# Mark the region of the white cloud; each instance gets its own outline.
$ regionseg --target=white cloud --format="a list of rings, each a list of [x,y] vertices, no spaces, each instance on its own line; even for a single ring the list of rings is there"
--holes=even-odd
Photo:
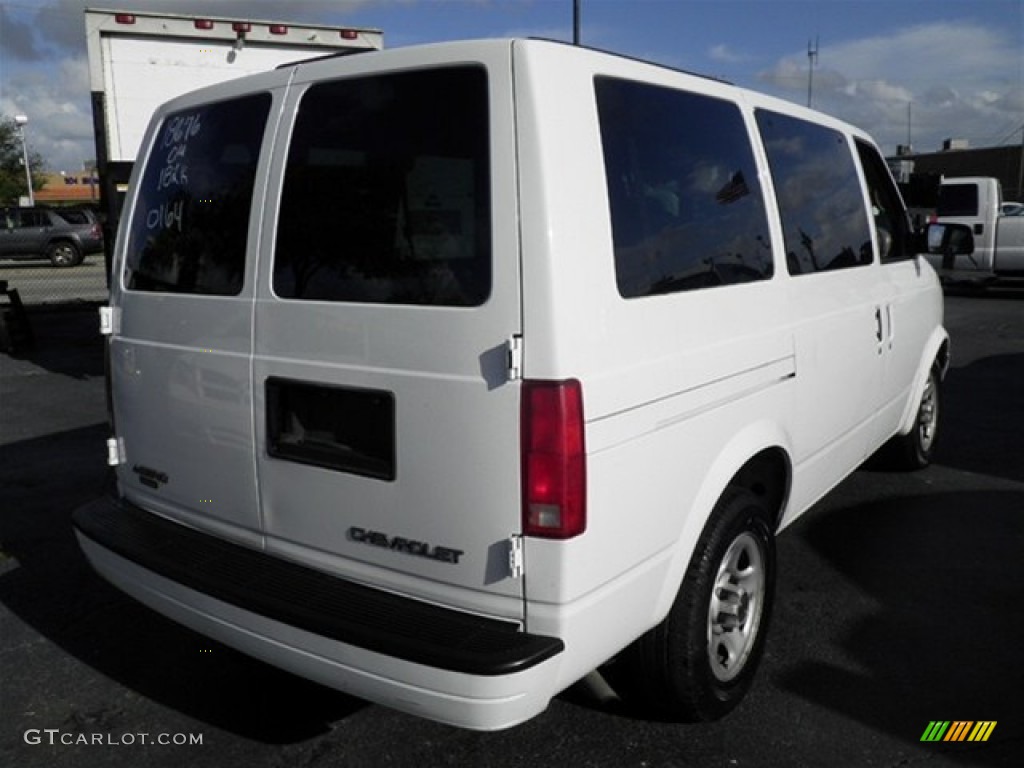
[[[822,41],[819,51],[820,68],[814,71],[813,101],[815,106],[867,129],[888,151],[907,140],[908,118],[915,147],[923,151],[938,149],[942,139],[952,136],[968,138],[976,146],[996,141],[1024,121],[1024,80],[1020,41],[1014,34],[965,23],[934,23],[898,30],[890,34],[832,44]],[[773,67],[758,74],[759,81],[800,102],[806,99],[808,71],[807,55],[795,54],[779,60]]]
[[[740,63],[749,60],[750,56],[734,51],[725,44],[719,44],[712,47],[708,52],[709,58],[713,61],[730,64]]]
[[[87,64],[84,56],[62,60],[55,69],[47,71],[41,69],[23,70],[5,81],[0,103],[0,114],[24,113],[29,116],[26,134],[30,148],[41,153],[51,170],[78,169],[84,160],[91,159],[94,155],[91,108],[88,99],[79,95],[89,93]]]
[[[843,92],[852,97],[862,98],[885,103],[897,103],[904,104],[913,101],[913,95],[907,88],[893,84],[883,80],[861,80],[850,83]]]
[[[1012,89],[1002,96],[994,106],[1009,113],[1024,114],[1024,87],[1016,89]]]

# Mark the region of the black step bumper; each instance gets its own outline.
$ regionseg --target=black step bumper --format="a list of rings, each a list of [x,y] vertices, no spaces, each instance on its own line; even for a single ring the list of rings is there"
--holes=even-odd
[[[266,618],[344,643],[419,664],[466,674],[490,676],[511,674],[528,669],[560,653],[565,648],[561,639],[521,633],[518,623],[482,617],[421,602],[353,582],[226,541],[147,512],[125,500],[102,497],[74,511],[73,523],[78,532],[102,547],[171,581]]]

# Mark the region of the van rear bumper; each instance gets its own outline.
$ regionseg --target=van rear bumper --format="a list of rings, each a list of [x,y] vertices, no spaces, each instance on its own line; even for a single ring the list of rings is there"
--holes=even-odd
[[[542,711],[555,692],[549,688],[564,645],[560,639],[523,633],[518,623],[482,617],[377,590],[225,541],[149,513],[124,500],[101,498],[75,511],[73,521],[80,545],[95,569],[114,584],[156,610],[240,650],[327,685],[422,716],[466,727],[491,730],[519,723]]]

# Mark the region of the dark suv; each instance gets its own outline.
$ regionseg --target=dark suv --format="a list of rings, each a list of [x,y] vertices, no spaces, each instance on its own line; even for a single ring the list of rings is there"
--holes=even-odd
[[[102,229],[94,213],[87,209],[54,209],[37,207],[33,208],[0,208],[0,259],[49,259],[55,267],[71,267],[81,263],[85,255],[102,251],[104,246]]]

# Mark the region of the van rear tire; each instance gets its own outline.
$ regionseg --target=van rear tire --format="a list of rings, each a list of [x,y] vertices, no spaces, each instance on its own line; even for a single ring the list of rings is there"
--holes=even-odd
[[[709,522],[701,536],[675,600],[666,619],[635,642],[624,655],[632,686],[658,714],[674,721],[687,722],[712,721],[721,718],[737,706],[750,687],[763,651],[774,598],[776,559],[770,514],[760,499],[745,488],[731,488],[721,497]]]

